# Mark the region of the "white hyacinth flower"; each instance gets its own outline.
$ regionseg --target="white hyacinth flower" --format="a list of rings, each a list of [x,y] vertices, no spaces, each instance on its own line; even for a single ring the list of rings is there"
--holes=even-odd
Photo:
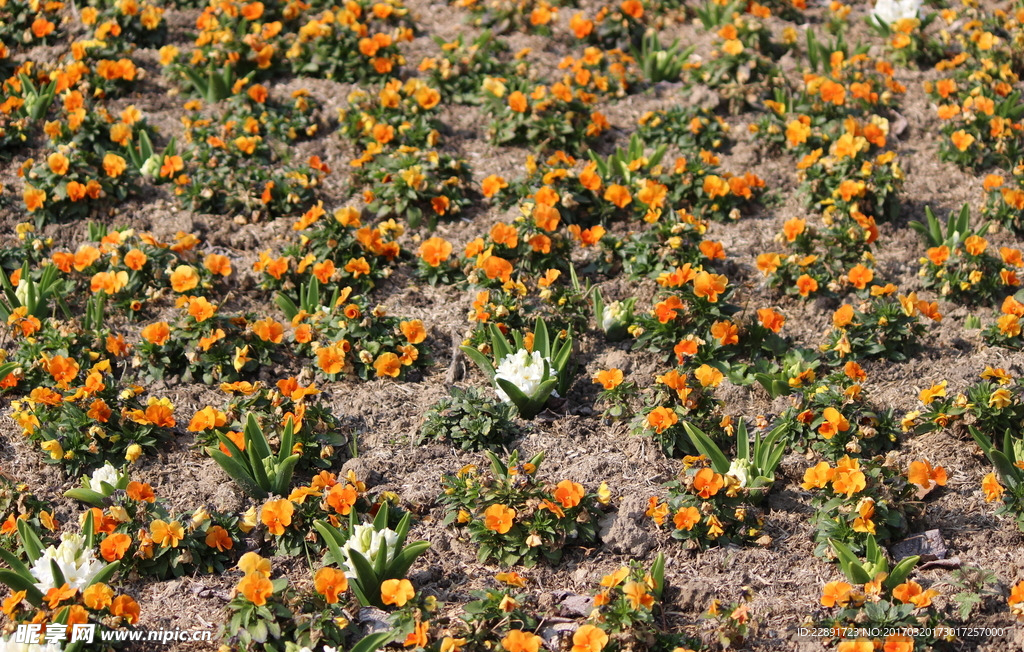
[[[87,587],[94,577],[105,568],[106,564],[96,559],[92,550],[85,548],[84,536],[72,533],[64,533],[59,547],[49,546],[36,561],[30,569],[31,574],[38,581],[34,586],[44,593],[58,585],[52,573],[51,560],[55,561],[67,584],[72,588],[82,590]]]
[[[916,18],[924,0],[877,0],[873,12],[875,17],[886,24],[891,24],[903,19]]]
[[[0,652],[60,652],[61,648],[59,644],[54,642],[45,644],[33,643],[20,643],[13,640],[0,638]]]
[[[531,353],[521,348],[517,352],[503,358],[495,370],[495,379],[503,379],[515,385],[526,397],[533,397],[540,385],[546,380],[557,376],[550,361],[545,358],[537,351]],[[510,397],[498,386],[496,392],[498,397],[505,402],[511,402]],[[548,377],[544,376],[544,361],[547,360],[549,370]],[[552,394],[557,396],[557,392]]]
[[[119,480],[119,473],[117,469],[108,463],[102,467],[94,471],[89,481],[89,488],[97,492],[101,491],[101,482],[105,482],[115,488]]]
[[[746,487],[749,481],[750,462],[745,459],[738,459],[733,461],[727,473],[739,482],[740,487]]]
[[[614,301],[604,306],[601,327],[603,331],[608,331],[621,321],[624,312],[620,301]]]
[[[28,301],[28,281],[24,279],[20,279],[15,289],[15,295],[21,306],[26,306]]]
[[[162,156],[155,154],[148,158],[143,164],[140,170],[141,175],[148,178],[155,178],[157,175],[162,165]]]
[[[387,528],[378,531],[371,525],[356,525],[352,534],[345,543],[342,549],[346,556],[346,560],[336,560],[348,579],[355,579],[356,575],[349,551],[354,550],[363,555],[372,566],[381,552],[382,545],[386,550],[386,562],[390,563],[394,557],[398,536],[397,532]]]

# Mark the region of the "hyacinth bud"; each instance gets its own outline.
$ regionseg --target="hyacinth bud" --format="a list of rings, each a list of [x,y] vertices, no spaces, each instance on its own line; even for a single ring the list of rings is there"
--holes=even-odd
[[[156,154],[154,154],[145,161],[140,169],[140,174],[145,177],[150,178],[156,178],[161,166],[161,161],[162,157]]]
[[[28,299],[28,281],[25,279],[20,279],[15,289],[15,295],[18,301],[21,306],[26,306]]]

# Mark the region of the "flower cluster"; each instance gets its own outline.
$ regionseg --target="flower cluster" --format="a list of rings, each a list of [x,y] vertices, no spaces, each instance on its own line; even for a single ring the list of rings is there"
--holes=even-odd
[[[872,404],[869,394],[864,388],[868,376],[857,362],[847,361],[840,372],[834,372],[822,378],[818,378],[813,368],[805,370],[789,378],[787,382],[797,396],[792,407],[787,408],[779,417],[779,422],[786,424],[787,434],[794,446],[809,448],[832,462],[847,454],[867,457],[888,451],[896,444],[898,425],[892,410],[882,410]]]
[[[355,91],[348,96],[349,107],[340,113],[344,134],[363,148],[360,155],[349,162],[356,180],[365,187],[364,196],[368,210],[379,217],[404,217],[413,228],[424,220],[432,227],[440,217],[456,214],[469,203],[467,195],[470,169],[463,159],[438,151],[441,141],[436,116],[441,99],[441,92],[417,79],[410,79],[404,84],[395,78],[385,84],[374,97],[363,91]]]
[[[196,433],[197,444],[214,446],[218,441],[217,432],[227,437],[245,453],[242,432],[250,415],[255,416],[258,422],[267,423],[280,419],[282,429],[287,421],[292,421],[294,440],[293,447],[302,454],[296,466],[301,471],[310,467],[327,468],[347,443],[342,422],[332,414],[322,397],[321,391],[312,383],[303,387],[295,377],[280,379],[271,387],[245,381],[221,384],[220,388],[228,397],[222,409],[209,405],[197,410],[189,422],[186,430]],[[222,452],[227,453],[226,448],[221,447]]]
[[[908,502],[913,486],[897,469],[875,460],[863,460],[845,455],[832,465],[824,461],[819,462],[805,471],[801,486],[808,491],[813,491],[814,515],[811,520],[815,530],[816,554],[823,557],[829,549],[829,541],[838,541],[857,553],[862,553],[870,540],[888,541],[905,532],[908,525],[908,511],[913,511],[914,506]],[[911,479],[922,480],[913,474]]]
[[[757,506],[766,494],[766,487],[753,487],[743,465],[737,465],[725,474],[715,473],[704,456],[686,456],[680,478],[668,483],[668,495],[663,503],[656,495],[651,497],[645,515],[651,518],[658,527],[669,526],[673,538],[684,541],[687,545],[698,549],[709,545],[732,543],[756,542],[760,545],[768,545],[772,539],[763,534],[764,515]]]
[[[583,74],[573,75],[565,74],[563,79],[550,84],[535,85],[520,78],[512,79],[488,77],[483,82],[484,108],[491,120],[488,130],[491,140],[496,144],[523,144],[543,150],[571,150],[595,143],[611,126],[604,114],[591,108],[597,102],[601,78],[605,87],[613,77],[595,75],[587,68],[581,68]],[[590,57],[597,66],[603,64],[608,56],[596,49]],[[616,62],[610,65],[622,67],[621,63]],[[582,63],[589,63],[585,57]]]
[[[176,46],[166,46],[161,52],[161,59],[171,75],[186,79],[197,77],[208,78],[230,69],[237,77],[267,77],[286,68],[297,74],[349,81],[379,78],[397,71],[405,61],[398,49],[398,43],[412,39],[414,31],[408,16],[408,9],[399,1],[386,0],[381,2],[349,2],[335,11],[323,11],[317,16],[308,11],[312,8],[294,2],[279,6],[231,1],[207,6],[196,21],[197,34],[191,50],[181,53]]]
[[[246,77],[234,83],[229,90],[231,96],[243,95],[251,100],[236,100],[219,114],[203,114],[203,101],[191,100],[185,106],[195,112],[185,118],[185,148],[181,154],[166,154],[146,172],[157,179],[172,181],[176,195],[183,204],[199,211],[218,214],[241,213],[248,217],[298,215],[313,203],[316,189],[330,170],[315,154],[304,161],[294,161],[277,145],[278,140],[294,140],[300,128],[305,133],[317,131],[309,116],[316,105],[300,94],[290,116],[279,113],[270,99],[267,88],[260,84],[249,85]]]
[[[446,507],[445,523],[466,526],[473,541],[478,547],[478,557],[483,563],[492,559],[505,566],[516,564],[532,566],[542,557],[553,564],[561,558],[564,547],[571,544],[584,545],[595,540],[600,501],[608,502],[609,496],[602,497],[602,492],[590,493],[580,484],[567,479],[553,485],[541,481],[537,473],[543,454],[521,463],[516,452],[505,463],[492,453],[488,453],[490,465],[488,470],[480,470],[473,464],[452,475],[445,475],[441,481],[445,492],[439,499]]]
[[[872,285],[869,290],[870,298],[857,306],[847,303],[839,307],[832,315],[832,327],[821,347],[830,359],[840,362],[873,357],[882,357],[894,360],[905,359],[925,330],[920,318],[925,317],[936,322],[942,319],[937,303],[918,299],[915,291],[905,295],[897,295],[898,288],[891,283],[884,285]]]
[[[74,476],[83,470],[102,466],[106,463],[134,462],[146,452],[153,452],[158,444],[169,439],[176,424],[173,405],[169,399],[152,396],[143,402],[144,387],[134,386],[118,391],[115,381],[106,373],[96,370],[83,373],[82,385],[72,384],[78,374],[78,364],[73,360],[56,356],[49,361],[49,368],[57,374],[64,386],[64,392],[37,386],[26,398],[12,403],[11,418],[22,428],[22,434],[37,444],[46,454],[46,462],[60,466]]]

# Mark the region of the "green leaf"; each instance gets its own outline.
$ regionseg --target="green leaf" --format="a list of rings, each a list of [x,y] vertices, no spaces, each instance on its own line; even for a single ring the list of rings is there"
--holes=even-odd
[[[749,449],[750,445],[745,419],[739,417],[736,432],[736,445],[737,449],[736,458],[740,460],[750,461]]]
[[[373,563],[373,571],[374,575],[380,582],[387,578],[387,544],[383,542],[376,558]]]
[[[0,548],[0,558],[10,566],[11,570],[18,574],[27,580],[34,584],[36,580],[32,574],[28,566],[23,563],[18,557],[11,552],[3,548]]]
[[[267,439],[254,414],[250,413],[247,418],[244,431],[247,448],[253,448],[258,459],[265,459],[271,457],[272,453],[268,443]]]
[[[105,566],[106,567],[96,574],[90,582],[89,586],[100,583],[109,584],[112,577],[121,567],[121,561],[116,561]]]
[[[492,323],[489,329],[491,339],[492,349],[495,361],[500,364],[501,361],[513,353],[510,348],[507,340],[498,327]]]
[[[529,461],[530,465],[531,463],[535,469],[538,469],[545,458],[547,452],[543,451],[540,451],[532,457]]]
[[[495,378],[495,382],[508,396],[516,406],[521,417],[528,420],[533,418],[541,411],[546,400],[557,381],[553,379],[546,381],[539,387],[536,397],[528,397],[515,385],[509,381],[503,378]],[[542,394],[541,390],[545,385],[549,385],[547,394],[541,402],[538,397]]]
[[[419,541],[410,544],[403,549],[402,552],[395,556],[387,571],[387,577],[382,579],[399,579],[405,577],[418,556],[424,552],[430,547],[430,543],[425,541]]]
[[[400,520],[395,530],[397,535],[395,545],[395,550],[402,550],[409,530],[411,526],[411,512],[406,512]]]
[[[144,162],[153,156],[154,150],[151,139],[148,134],[148,130],[144,129],[139,132],[139,153],[140,151],[142,161]]]
[[[989,456],[996,469],[1000,476],[1010,488],[1014,488],[1021,484],[1020,470],[1010,462],[1008,458],[1002,452],[993,450]]]
[[[322,536],[330,552],[335,564],[340,566],[346,559],[342,547],[344,541],[340,540],[340,533],[332,526],[326,522],[321,520],[316,520],[313,524],[315,528]]]
[[[50,568],[54,586],[59,587],[63,586],[66,582],[66,579],[61,569],[56,560],[51,558],[50,561]]]
[[[388,632],[381,632],[368,635],[362,639],[351,648],[349,652],[374,652],[392,640],[395,636],[395,632],[392,631]]]
[[[27,600],[34,606],[38,608],[42,606],[44,597],[42,592],[34,586],[35,579],[30,580],[23,577],[14,571],[3,569],[0,572],[0,582],[9,587],[13,591],[25,591]]]
[[[571,327],[568,332],[565,340],[562,344],[551,357],[552,363],[560,378],[567,373],[568,364],[572,352],[573,344],[573,335]]]
[[[306,294],[304,307],[310,312],[318,309],[321,304],[320,301],[320,284],[317,277],[313,276],[308,284]]]
[[[550,344],[548,330],[544,320],[538,317],[535,323],[533,347],[533,351],[538,351],[544,357],[550,358]]]
[[[809,28],[806,32],[807,53],[812,70],[818,70],[818,54],[819,50],[814,31]],[[705,23],[705,27],[708,28],[711,21],[709,20]]]
[[[219,431],[214,431],[219,442],[227,449],[229,456],[243,466],[247,466],[248,462],[247,456],[242,451],[235,443],[235,442]]]
[[[389,519],[389,504],[386,500],[382,502],[372,523],[374,530],[379,531],[387,528]]]
[[[288,491],[295,467],[301,456],[297,454],[289,457],[279,464],[276,471],[276,475],[274,487],[274,492],[278,495],[285,496]]]
[[[651,590],[656,600],[660,601],[662,597],[664,589],[664,583],[665,559],[664,552],[659,552],[651,567],[651,577],[653,578],[655,586]]]
[[[786,452],[787,446],[785,442],[778,442],[782,434],[787,428],[786,424],[779,424],[768,436],[766,440],[762,442],[762,450],[768,451],[763,462],[758,464],[758,468],[762,473],[774,475],[774,471],[778,466],[782,457]]]
[[[490,461],[492,475],[496,478],[503,478],[508,476],[508,469],[504,463],[498,458],[496,454],[489,450],[485,452]]]
[[[97,508],[103,508],[105,496],[93,490],[82,488],[75,488],[65,492],[64,496],[72,499],[77,500]],[[3,373],[0,373],[0,377],[2,377]]]
[[[926,216],[928,220],[930,235],[932,239],[932,244],[936,246],[941,244],[944,240],[938,220],[931,210],[930,206],[925,207]]]
[[[965,203],[962,207],[958,218],[956,221],[956,230],[960,235],[963,239],[969,231],[969,227],[970,209],[969,204]]]
[[[220,450],[209,446],[206,451],[231,478],[249,495],[258,499],[264,499],[269,496],[268,492],[256,482],[245,467],[233,458],[223,454]]]
[[[683,425],[686,432],[691,441],[700,453],[709,458],[712,468],[718,473],[723,474],[727,473],[730,467],[730,462],[718,446],[705,434],[700,430],[688,422],[684,422]]]
[[[869,535],[866,542],[865,551],[867,560],[872,563],[877,563],[880,559],[884,559],[878,546],[876,538],[872,535]]]
[[[288,419],[281,436],[281,442],[278,454],[278,462],[283,463],[285,459],[292,455],[292,450],[294,446],[294,419]]]
[[[255,483],[265,491],[270,492],[273,490],[274,486],[271,482],[263,461],[270,459],[269,456],[261,458],[257,456],[256,447],[248,444],[245,452],[248,456],[250,470]]]
[[[493,381],[495,373],[494,365],[478,350],[469,346],[460,346],[460,350],[478,366],[487,377],[489,381]]]
[[[295,317],[299,313],[299,309],[291,298],[282,292],[278,292],[275,302],[289,320]]]
[[[379,608],[384,608],[380,598],[380,579],[376,576],[372,567],[366,557],[356,550],[349,549],[349,556],[355,572],[358,583],[362,591],[364,598],[369,602],[363,602],[362,597],[360,600],[364,606],[375,606]]]
[[[42,556],[43,544],[36,533],[28,523],[27,521],[21,519],[17,519],[17,528],[20,539],[30,562],[33,563]]]
[[[86,514],[83,524],[83,529],[85,537],[85,549],[93,549],[95,545],[95,533],[96,529],[93,512],[90,509]]]
[[[592,299],[594,308],[595,324],[598,330],[602,329],[604,311],[605,309],[602,293],[598,287],[594,287],[593,292],[593,297]]]
[[[920,559],[919,555],[905,558],[901,561],[892,569],[883,583],[883,586],[889,590],[903,583],[906,578]]]
[[[863,567],[860,559],[844,544],[829,537],[828,541],[835,552],[842,568],[848,579],[855,584],[863,584],[874,580]]]

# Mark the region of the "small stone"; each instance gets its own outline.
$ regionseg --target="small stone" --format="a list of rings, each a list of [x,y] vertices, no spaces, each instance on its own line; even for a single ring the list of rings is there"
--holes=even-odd
[[[897,562],[905,558],[917,555],[921,557],[921,562],[927,562],[946,558],[948,551],[939,530],[935,529],[912,535],[892,545],[889,550]]]
[[[656,545],[650,533],[645,513],[647,509],[647,499],[640,495],[632,495],[624,498],[617,512],[605,516],[599,521],[600,536],[605,548],[613,552],[632,555],[636,557],[642,557]]]

